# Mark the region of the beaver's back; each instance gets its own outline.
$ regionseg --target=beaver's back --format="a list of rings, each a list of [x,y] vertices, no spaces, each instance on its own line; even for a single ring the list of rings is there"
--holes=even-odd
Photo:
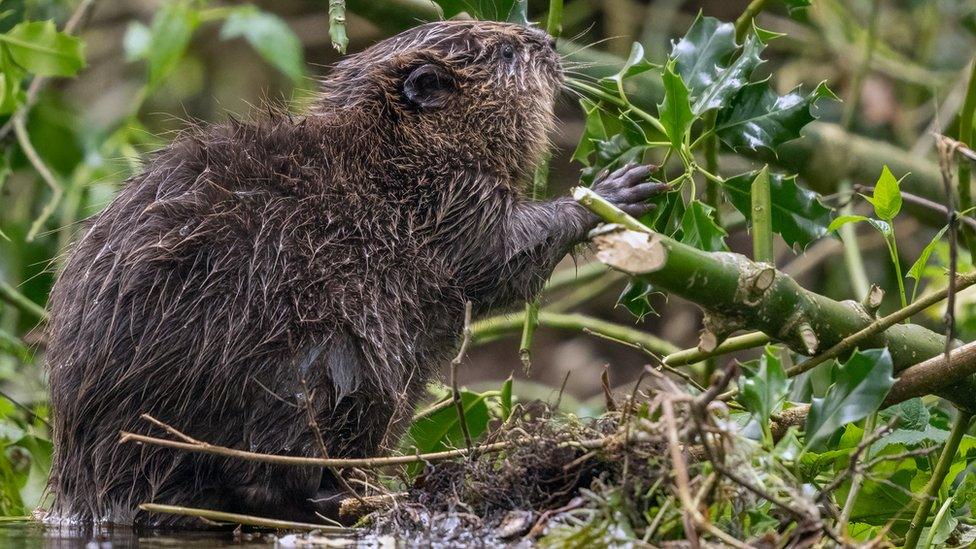
[[[163,434],[138,416],[146,412],[202,441],[261,452],[318,455],[302,406],[302,378],[313,388],[318,415],[333,455],[364,455],[375,451],[393,411],[392,399],[380,396],[393,390],[418,391],[403,376],[440,351],[429,344],[444,332],[430,316],[439,301],[438,266],[401,232],[391,243],[382,201],[368,191],[351,193],[334,180],[336,167],[325,158],[319,140],[300,135],[305,126],[280,121],[272,125],[223,127],[185,137],[155,157],[146,173],[130,182],[92,224],[71,255],[52,292],[48,359],[57,441],[51,485],[55,500],[51,517],[131,522],[133,509],[146,500],[244,510],[256,484],[292,480],[296,498],[313,497],[321,482],[315,469],[287,477],[275,468],[160,448],[117,443],[119,430]],[[299,502],[282,502],[280,514],[295,517]],[[233,486],[247,487],[248,495],[234,493]]]

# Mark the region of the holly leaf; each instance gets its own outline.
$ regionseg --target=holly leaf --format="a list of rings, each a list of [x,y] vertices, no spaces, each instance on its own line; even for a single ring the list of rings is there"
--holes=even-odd
[[[692,200],[685,211],[681,221],[681,242],[706,251],[729,251],[724,239],[728,233],[714,221],[714,208],[696,200]]]
[[[73,76],[85,66],[84,52],[84,44],[79,38],[57,31],[53,21],[41,21],[23,22],[18,24],[5,34],[0,34],[0,40],[6,48],[14,62],[28,72],[39,75],[50,76]]]
[[[594,141],[607,140],[607,132],[603,122],[600,105],[586,98],[582,98],[580,102],[585,118],[584,130],[577,147],[573,155],[572,159],[581,163],[585,166],[590,166],[589,157],[594,151]]]
[[[799,137],[801,129],[816,118],[810,110],[821,97],[837,98],[823,82],[809,95],[803,96],[794,91],[780,97],[769,87],[768,80],[748,84],[741,88],[731,100],[729,106],[718,111],[715,130],[719,138],[734,151],[767,149],[774,151],[781,144]]]
[[[697,95],[717,81],[721,73],[725,71],[729,60],[737,48],[734,25],[711,17],[703,17],[699,15],[683,37],[673,46],[670,58],[674,60],[676,70],[690,90]]]
[[[763,61],[759,56],[765,45],[754,35],[749,35],[746,40],[741,53],[728,67],[720,70],[715,76],[714,80],[701,90],[694,89],[692,95],[694,102],[692,110],[695,114],[699,115],[709,110],[725,106],[730,98],[749,83],[749,78],[752,73]]]
[[[805,249],[812,242],[828,234],[831,226],[832,210],[821,203],[820,195],[799,185],[795,175],[769,173],[772,203],[772,228],[793,248]],[[751,184],[759,172],[753,171],[731,177],[722,184],[732,204],[748,219],[751,220]]]
[[[650,297],[656,293],[652,285],[646,281],[636,277],[629,279],[626,286],[618,298],[617,305],[622,305],[627,308],[629,312],[639,320],[650,314],[657,314],[657,313],[650,301]]]
[[[233,10],[222,27],[220,35],[224,39],[243,37],[263,58],[294,81],[300,80],[304,73],[303,51],[301,42],[292,30],[281,18],[252,6],[243,6]]]
[[[887,348],[854,352],[847,362],[837,368],[834,382],[827,390],[823,398],[813,398],[807,418],[805,432],[807,449],[823,449],[824,443],[837,431],[846,424],[858,421],[877,410],[894,383],[892,359]]]
[[[660,67],[646,60],[643,46],[638,42],[633,42],[629,57],[617,73],[613,75],[603,78],[602,80],[612,82],[617,84],[621,83],[626,79],[654,69]]]
[[[767,346],[759,359],[747,362],[742,364],[743,375],[739,383],[740,391],[737,399],[752,415],[754,419],[762,425],[767,425],[771,416],[782,404],[789,389],[788,379],[776,348],[772,346]]]
[[[874,207],[875,215],[879,218],[886,221],[892,221],[899,212],[902,206],[902,198],[899,186],[899,182],[894,176],[888,167],[884,165],[880,176],[875,185],[873,193],[870,197],[864,196]]]
[[[665,94],[663,102],[659,106],[659,112],[660,120],[666,131],[672,146],[676,149],[680,149],[683,144],[685,135],[690,129],[695,118],[690,106],[688,91],[680,76],[674,70],[676,62],[670,61],[667,66],[662,76]]]

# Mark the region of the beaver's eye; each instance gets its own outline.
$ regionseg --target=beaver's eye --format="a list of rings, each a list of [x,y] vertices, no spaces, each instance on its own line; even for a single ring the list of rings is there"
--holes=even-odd
[[[514,59],[515,53],[515,49],[511,44],[507,44],[502,46],[501,51],[501,56],[506,60],[510,61]]]

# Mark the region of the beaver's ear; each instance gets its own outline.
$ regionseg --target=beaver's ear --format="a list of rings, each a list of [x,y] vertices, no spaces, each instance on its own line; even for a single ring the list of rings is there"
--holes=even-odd
[[[408,102],[420,108],[436,108],[444,105],[447,99],[456,89],[453,77],[446,68],[433,64],[424,64],[412,70],[403,83],[403,93]]]

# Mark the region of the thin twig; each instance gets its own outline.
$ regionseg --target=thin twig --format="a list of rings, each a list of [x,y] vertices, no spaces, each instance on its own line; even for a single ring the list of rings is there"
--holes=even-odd
[[[473,452],[487,453],[500,451],[517,444],[526,444],[532,441],[532,436],[519,440],[507,440],[473,447],[422,454],[365,458],[322,458],[258,453],[215,445],[203,441],[189,442],[182,442],[188,440],[197,440],[150,416],[143,415],[144,419],[153,422],[183,441],[168,440],[124,431],[120,431],[120,443],[133,442],[241,459],[251,461],[298,466],[316,466],[332,468],[354,468],[371,469],[422,462],[430,462],[446,460],[465,456]],[[587,449],[601,448],[618,438],[613,436],[569,442],[565,446],[575,446]]]
[[[28,298],[11,285],[0,279],[0,298],[10,303],[19,309],[37,318],[41,321],[46,321],[48,317],[48,313],[45,309]]]
[[[956,293],[955,282],[958,260],[958,235],[956,231],[957,217],[954,201],[955,193],[953,188],[951,171],[952,157],[952,145],[944,139],[937,137],[937,146],[939,153],[939,165],[943,180],[946,198],[946,208],[948,213],[947,230],[949,245],[949,276],[947,289],[946,308],[944,319],[946,335],[944,354],[948,364],[954,340],[953,336],[955,324],[955,299]]]
[[[209,521],[213,521],[286,530],[311,530],[333,534],[351,534],[358,531],[354,528],[337,527],[318,524],[295,522],[205,509],[177,506],[148,503],[139,504],[140,509],[147,512],[197,517]]]
[[[41,214],[34,220],[25,238],[26,242],[32,242],[43,227],[44,223],[49,219],[59,204],[63,194],[63,189],[56,177],[39,155],[31,142],[24,123],[24,116],[14,115],[12,121],[15,134],[22,151],[37,172],[51,190],[52,196],[42,210]]]
[[[451,361],[450,368],[450,380],[452,391],[453,400],[457,411],[459,424],[465,440],[466,448],[470,450],[472,446],[472,439],[466,421],[464,406],[461,397],[457,382],[457,370],[464,358],[471,341],[472,335],[471,325],[472,309],[472,304],[470,300],[465,303],[463,333],[462,344],[456,357]]]
[[[320,449],[321,456],[324,460],[329,458],[329,453],[320,428],[317,421],[315,411],[313,404],[313,393],[309,390],[306,379],[302,377],[301,381],[305,397],[305,407],[308,420],[308,424],[313,434]],[[332,472],[342,488],[364,505],[367,504],[362,498],[349,484],[343,476],[341,470],[337,470]]]
[[[788,375],[792,377],[807,371],[820,364],[837,357],[846,352],[851,350],[864,340],[875,335],[945,299],[950,291],[946,288],[919,299],[905,307],[873,322],[864,328],[846,337],[825,352],[801,362],[788,370]],[[976,283],[976,270],[959,275],[956,279],[954,289],[960,291]]]

